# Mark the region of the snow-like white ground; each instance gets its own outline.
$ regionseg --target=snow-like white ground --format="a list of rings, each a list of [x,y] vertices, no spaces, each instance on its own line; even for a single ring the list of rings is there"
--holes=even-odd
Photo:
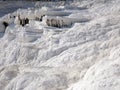
[[[5,28],[1,25],[2,29],[0,29],[1,33],[0,44],[0,90],[120,90],[120,0],[92,0],[94,1],[89,0],[85,1],[84,0],[80,2],[71,3],[71,5],[61,6],[43,7],[42,8],[18,10],[12,14],[7,15],[1,18],[1,22],[4,21],[9,22],[9,25],[4,32],[1,31]],[[67,27],[57,28],[58,27],[47,26],[44,21],[45,19],[42,22],[34,20],[34,17],[38,16],[43,14],[48,15],[43,18],[51,18],[58,19],[61,17],[67,24],[72,21],[72,25],[69,24]],[[17,24],[17,20],[13,18],[11,19],[8,17],[11,15],[18,15],[19,13],[23,17],[30,17],[30,23],[23,27]]]

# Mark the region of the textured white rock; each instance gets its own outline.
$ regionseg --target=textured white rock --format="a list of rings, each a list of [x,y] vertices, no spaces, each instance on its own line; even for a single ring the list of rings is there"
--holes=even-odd
[[[92,3],[91,0],[86,0],[88,1],[82,3],[76,2],[71,4],[71,7],[68,8],[68,6],[65,6],[62,8],[63,12],[72,13],[68,16],[64,16],[61,18],[74,18],[75,22],[77,17],[79,20],[70,27],[57,28],[48,26],[44,22],[37,21],[33,18],[39,14],[37,11],[42,11],[37,9],[36,10],[32,9],[18,10],[23,16],[22,17],[26,17],[31,18],[30,23],[24,27],[20,26],[16,26],[11,19],[8,20],[12,22],[8,26],[4,35],[0,40],[0,90],[120,90],[120,59],[120,14],[119,12],[120,8],[120,4],[119,0],[114,0],[105,2],[101,0],[94,0]],[[58,9],[59,14],[59,7],[57,8],[53,6],[52,9],[48,8],[42,8],[50,12]],[[0,19],[8,21],[7,15]],[[85,7],[85,5],[88,9],[84,8],[83,10],[79,9],[81,7]],[[53,17],[55,18],[59,16],[49,16],[49,14],[47,18]],[[78,21],[83,19],[88,21],[82,22]],[[73,9],[68,9],[73,7]],[[32,11],[34,13],[31,15]],[[17,24],[16,20],[15,21]]]

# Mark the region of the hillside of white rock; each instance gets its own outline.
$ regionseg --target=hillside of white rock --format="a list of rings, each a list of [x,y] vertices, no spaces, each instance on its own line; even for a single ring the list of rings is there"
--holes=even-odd
[[[80,0],[82,1],[65,4],[60,3],[59,5],[54,3],[43,5],[39,3],[35,4],[39,7],[34,7],[26,9],[19,9],[15,11],[0,17],[0,90],[120,90],[120,0]]]

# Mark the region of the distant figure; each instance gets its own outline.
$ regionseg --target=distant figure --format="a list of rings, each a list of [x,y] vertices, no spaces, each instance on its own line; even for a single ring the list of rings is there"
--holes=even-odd
[[[51,19],[51,26],[56,27],[57,27],[57,21],[55,19]]]
[[[25,18],[21,20],[21,25],[24,26],[25,26]]]
[[[29,19],[27,17],[25,20],[25,24],[29,24]]]
[[[61,24],[59,23],[62,21],[58,20],[57,19],[58,28],[61,28]]]
[[[45,18],[45,15],[42,15],[40,19],[41,22],[43,19],[44,16]]]
[[[20,25],[22,24],[22,22],[20,18],[20,15],[16,16],[16,17],[14,21],[15,24]]]
[[[4,33],[8,25],[8,23],[4,21],[1,21],[0,24],[0,33]]]
[[[65,27],[65,24],[63,20],[62,21],[62,27]]]
[[[46,23],[49,27],[51,25],[50,22],[50,21],[51,20],[47,19]]]
[[[3,25],[5,26],[5,30],[9,24],[7,22],[3,21]]]
[[[14,19],[16,16],[13,16]]]
[[[39,18],[37,17],[35,17],[35,20],[39,21]]]

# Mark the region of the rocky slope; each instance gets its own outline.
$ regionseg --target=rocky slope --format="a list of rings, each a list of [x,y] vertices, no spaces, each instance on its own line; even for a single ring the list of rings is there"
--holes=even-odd
[[[1,33],[0,44],[0,90],[120,90],[120,4],[119,0],[98,0],[90,1],[92,0],[87,0],[87,2],[83,1],[84,2],[75,2],[70,5],[61,6],[57,7],[54,6],[31,9],[18,10],[11,14],[5,16],[1,18],[1,22],[5,21],[9,23],[6,29],[2,28],[6,31]],[[51,26],[46,24],[46,16],[49,20],[53,16],[55,20],[59,21],[63,20],[64,21],[70,20],[68,21],[73,23],[72,24],[64,27],[64,23],[60,24],[62,27]],[[20,15],[20,19],[29,18],[29,23],[22,27],[19,23],[19,19],[16,20],[17,15]],[[36,20],[37,15],[40,18],[43,13],[45,16],[42,21]],[[13,17],[10,18],[10,16],[15,16],[15,18]],[[57,18],[61,17],[62,19]],[[15,19],[17,23],[15,23]],[[0,25],[3,26],[3,24]]]

